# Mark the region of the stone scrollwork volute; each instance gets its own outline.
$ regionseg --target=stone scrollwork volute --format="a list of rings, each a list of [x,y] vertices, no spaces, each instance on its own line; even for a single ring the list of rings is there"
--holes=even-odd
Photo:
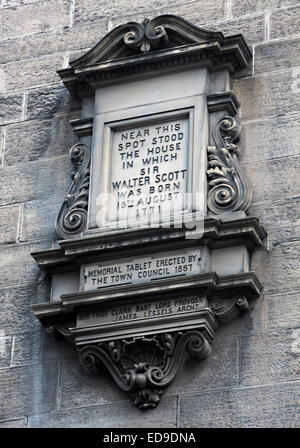
[[[144,19],[141,24],[137,23],[132,23],[132,29],[125,34],[124,39],[124,43],[128,46],[134,48],[139,48],[141,52],[146,53],[152,50],[157,48],[168,41],[168,37],[164,27],[160,25],[156,26],[148,19]]]
[[[195,357],[200,360],[206,358],[210,353],[211,349],[210,344],[202,332],[195,330],[185,332],[169,333],[155,335],[149,337],[145,336],[96,344],[88,344],[79,351],[79,358],[81,363],[89,373],[97,373],[103,364],[105,366],[121,389],[130,393],[135,405],[141,409],[153,408],[157,406],[165,389],[174,379],[180,368],[188,357]]]
[[[241,210],[246,211],[250,205],[252,197],[251,187],[243,170],[239,163],[237,156],[240,148],[235,144],[238,142],[240,133],[240,125],[237,119],[231,116],[225,116],[217,121],[213,129],[213,139],[216,146],[208,146],[208,164],[209,168],[207,172],[209,189],[208,193],[207,202],[208,209],[215,214],[227,213]]]
[[[73,146],[70,151],[70,158],[74,168],[72,175],[73,180],[65,200],[61,207],[56,220],[55,227],[57,235],[61,238],[66,238],[78,235],[85,229],[87,220],[88,198],[89,194],[90,162],[90,148],[86,145],[80,143]]]

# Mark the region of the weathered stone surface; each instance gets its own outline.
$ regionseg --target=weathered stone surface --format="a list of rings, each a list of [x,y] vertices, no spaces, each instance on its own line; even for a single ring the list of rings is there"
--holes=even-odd
[[[287,197],[291,197],[295,196],[299,193],[300,179],[297,174],[299,169],[300,161],[300,156],[295,156],[291,157],[285,157],[276,159],[266,160],[264,164],[260,162],[251,163],[242,165],[249,178],[252,186],[253,194],[253,202],[278,200]]]
[[[269,234],[269,244],[271,248],[279,243],[300,240],[300,197],[295,197],[293,198],[288,198],[276,201],[263,202],[259,203],[254,203],[250,206],[249,213],[252,216],[258,216],[261,223]]]
[[[182,1],[170,0],[151,0],[146,3],[142,0],[135,0],[134,2],[127,0],[120,2],[116,0],[102,2],[101,8],[96,7],[97,2],[94,0],[78,0],[75,5],[75,12],[74,17],[75,23],[90,21],[116,16],[117,23],[125,23],[132,20],[137,21],[141,20],[146,17],[149,18],[163,14],[170,13],[184,17],[194,14],[194,23],[197,23],[197,17],[201,17],[201,21],[225,18],[228,17],[228,9],[227,0],[214,0],[207,2],[200,0],[186,3]],[[136,15],[128,20],[128,14]]]
[[[101,404],[119,401],[125,401],[129,399],[129,396],[116,385],[113,379],[106,371],[104,367],[102,372],[93,376],[85,371],[84,369],[79,363],[78,358],[72,362],[64,362],[62,368],[61,393],[61,409],[72,409],[76,407],[81,407]]]
[[[13,165],[17,163],[23,163],[43,158],[50,158],[69,153],[70,147],[78,141],[69,124],[67,115],[59,115],[50,120],[31,120],[12,125],[7,126],[6,135],[4,161],[4,165]]]
[[[264,161],[268,159],[290,156],[300,154],[300,143],[298,137],[300,130],[300,113],[278,116],[273,118],[242,123],[242,129],[240,145],[241,150],[240,157],[240,162],[249,162]]]
[[[265,40],[265,18],[262,14],[250,17],[226,21],[208,23],[203,25],[206,29],[221,31],[225,36],[237,34],[242,33],[248,45],[257,43]],[[194,22],[192,13],[189,19]]]
[[[241,337],[240,374],[240,383],[243,385],[261,385],[279,382],[284,378],[285,381],[300,379],[300,351],[294,350],[295,339],[292,335],[292,330],[283,331],[280,333],[273,333]]]
[[[48,196],[52,194],[59,195],[67,192],[71,182],[71,164],[68,156],[64,156],[45,161],[39,161],[28,164],[19,164],[15,166],[0,168],[0,191],[1,189],[0,205],[29,201]]]
[[[18,226],[19,222],[20,204],[10,206],[0,207],[0,244],[9,243],[15,242],[17,238]]]
[[[0,84],[0,92],[20,90],[53,83],[61,81],[56,72],[59,69],[63,68],[64,64],[64,54],[57,55],[49,55],[46,57],[6,64],[0,64],[0,76],[2,76],[2,81]]]
[[[36,3],[18,6],[13,8],[6,8],[1,11],[1,19],[0,39],[9,38],[22,35],[46,31],[58,27],[68,26],[69,24],[70,0],[47,0]]]
[[[44,327],[42,327],[41,341],[42,351],[42,362],[46,361],[52,361],[57,360],[68,361],[72,360],[78,364],[78,353],[74,345],[62,338],[58,339],[48,334],[47,333]]]
[[[171,428],[176,426],[176,397],[162,396],[160,405],[155,409],[147,410],[147,415],[133,405],[131,401],[126,401],[98,406],[81,407],[74,410],[63,410],[58,413],[53,413],[29,416],[28,427],[37,428],[42,427],[60,428],[58,427],[73,428],[129,428]]]
[[[300,382],[292,382],[288,384],[278,384],[274,386],[240,389],[234,389],[226,391],[220,391],[195,395],[188,395],[180,398],[179,407],[180,416],[179,423],[179,427],[212,427],[239,428],[243,427],[247,428],[260,427],[299,427],[300,423],[299,410]]]
[[[269,295],[265,295],[264,305],[265,309],[265,325],[266,331],[270,331],[275,330],[281,328],[298,328],[300,319],[299,296],[299,292],[295,293],[285,293],[283,292],[279,294]],[[295,330],[299,332],[299,329]],[[292,332],[293,337],[294,332]]]
[[[14,341],[11,360],[11,367],[21,366],[35,363],[39,363],[41,356],[41,327],[38,330],[15,335],[14,336]]]
[[[5,336],[5,332],[2,328],[0,331],[0,371],[2,368],[6,368],[10,366],[11,351],[12,341],[12,337],[10,336]]]
[[[24,415],[31,415],[53,411],[56,405],[56,393],[58,381],[58,363],[45,363],[41,366],[34,365],[23,367],[19,367],[0,370],[0,386],[1,390],[0,413],[0,419],[5,420],[5,419],[23,417]]]
[[[24,94],[20,93],[21,94],[1,95],[0,98],[0,125],[14,122],[22,119],[23,108]]]
[[[65,198],[65,194],[58,197],[53,196],[44,199],[23,204],[23,208],[21,226],[20,240],[23,241],[45,237],[50,238],[57,239],[57,237],[54,226],[56,217]]]
[[[0,304],[1,308],[0,319],[0,327],[6,336],[21,333],[29,330],[33,332],[38,331],[41,325],[34,315],[31,307],[33,303],[38,303],[46,301],[47,296],[46,294],[44,285],[36,284],[24,285],[17,287],[6,288],[0,289]]]
[[[264,286],[264,293],[267,294],[283,292],[284,293],[300,290],[300,272],[299,259],[300,242],[290,242],[274,246],[268,253],[266,250],[258,250],[254,252],[252,258],[251,269],[257,273]]]
[[[37,281],[41,275],[34,259],[30,256],[30,252],[33,251],[33,247],[22,245],[7,245],[1,250],[2,254],[0,261],[1,271],[0,285],[6,286],[20,284],[31,281],[32,282]]]
[[[235,81],[234,88],[236,95],[241,104],[241,115],[243,120],[250,120],[275,116],[299,111],[300,103],[300,89],[294,72],[292,70],[282,72],[243,78]]]
[[[298,2],[297,6],[273,12],[270,17],[270,39],[274,39],[298,35],[300,34],[299,28],[300,24],[300,7]]]
[[[296,67],[300,65],[300,39],[289,40],[272,42],[266,44],[258,45],[255,48],[255,73],[264,73],[272,71],[280,70],[284,70],[289,68]]]
[[[4,140],[5,128],[4,126],[0,126],[0,168],[2,165],[3,149],[4,144]]]
[[[0,422],[0,428],[26,428],[27,426],[27,419],[25,416],[24,418],[12,420],[7,420]]]
[[[106,20],[100,20],[95,22],[62,29],[62,28],[53,30],[50,32],[24,36],[0,41],[1,64],[26,59],[35,58],[39,56],[62,52],[71,51],[84,48],[88,48],[96,44],[105,33],[107,22]]]
[[[232,11],[233,15],[237,16],[241,16],[253,13],[257,11],[267,11],[278,8],[281,8],[298,5],[298,0],[246,0],[248,1],[242,0],[232,0]]]
[[[31,119],[52,118],[55,114],[60,113],[65,113],[69,110],[70,106],[70,96],[68,91],[65,87],[61,85],[56,86],[48,87],[33,90],[28,93],[26,116],[27,119]]]
[[[212,347],[212,354],[202,361],[193,360],[187,361],[181,372],[177,376],[174,382],[166,391],[167,394],[182,394],[195,392],[195,393],[210,389],[218,389],[238,385],[237,357],[238,353],[237,346],[237,338],[227,337],[218,338],[218,333],[216,339]],[[210,375],[213,370],[214,375]]]

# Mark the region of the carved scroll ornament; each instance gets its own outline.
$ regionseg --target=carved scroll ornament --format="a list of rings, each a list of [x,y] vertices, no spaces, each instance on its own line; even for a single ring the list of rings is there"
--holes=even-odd
[[[147,337],[147,336],[88,345],[81,349],[79,353],[80,362],[89,373],[97,373],[101,368],[101,364],[105,366],[121,389],[130,393],[135,405],[142,409],[152,408],[156,407],[164,390],[174,379],[179,369],[189,356],[203,359],[210,354],[210,344],[201,331],[193,330],[187,332],[167,333]]]
[[[216,146],[208,146],[208,162],[209,168],[207,171],[209,190],[207,200],[207,205],[210,211],[216,214],[228,212],[234,212],[239,210],[246,211],[250,205],[252,197],[252,193],[250,185],[242,168],[239,163],[237,156],[239,148],[235,143],[239,140],[240,130],[240,124],[236,118],[230,116],[226,116],[217,121],[213,130],[213,138]]]
[[[88,199],[89,191],[90,165],[90,148],[84,144],[79,143],[73,146],[70,151],[70,159],[75,169],[72,174],[73,181],[65,200],[58,214],[55,225],[57,235],[61,238],[66,238],[78,235],[85,229],[87,220]]]

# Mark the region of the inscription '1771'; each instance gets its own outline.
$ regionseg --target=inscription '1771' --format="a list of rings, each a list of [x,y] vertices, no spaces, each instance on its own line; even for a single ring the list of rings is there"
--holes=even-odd
[[[114,130],[112,140],[112,155],[110,188],[111,200],[115,207],[114,214],[119,220],[142,219],[150,215],[166,215],[184,208],[184,195],[187,191],[188,179],[188,118],[182,118],[175,120],[122,130]],[[109,208],[112,209],[112,203]]]

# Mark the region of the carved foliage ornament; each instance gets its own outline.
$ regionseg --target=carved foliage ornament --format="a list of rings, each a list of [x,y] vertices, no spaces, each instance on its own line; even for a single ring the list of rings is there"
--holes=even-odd
[[[67,238],[71,236],[80,234],[86,228],[89,190],[90,166],[90,148],[84,144],[75,144],[70,151],[70,159],[75,169],[72,174],[73,181],[71,185],[65,200],[58,214],[55,225],[57,235],[62,238]]]
[[[192,330],[193,331],[160,334],[149,337],[145,336],[141,337],[87,345],[79,351],[79,358],[81,363],[89,373],[97,373],[101,368],[101,363],[105,366],[121,389],[130,393],[135,405],[142,409],[152,408],[156,407],[164,390],[174,379],[179,369],[188,357],[195,357],[202,360],[209,355],[211,349],[208,341],[200,331]]]
[[[239,149],[235,143],[239,140],[240,130],[240,124],[236,118],[229,116],[225,116],[217,121],[213,129],[213,138],[216,146],[208,146],[208,164],[209,168],[207,171],[209,190],[207,200],[207,205],[210,211],[216,214],[241,210],[246,211],[250,205],[252,197],[251,187],[243,170],[239,163],[237,156]]]
[[[124,37],[124,43],[132,48],[139,48],[141,52],[146,53],[152,50],[162,46],[168,42],[168,37],[165,28],[162,26],[156,26],[148,19],[144,19],[141,24],[137,23],[132,23],[132,30],[127,32]]]

